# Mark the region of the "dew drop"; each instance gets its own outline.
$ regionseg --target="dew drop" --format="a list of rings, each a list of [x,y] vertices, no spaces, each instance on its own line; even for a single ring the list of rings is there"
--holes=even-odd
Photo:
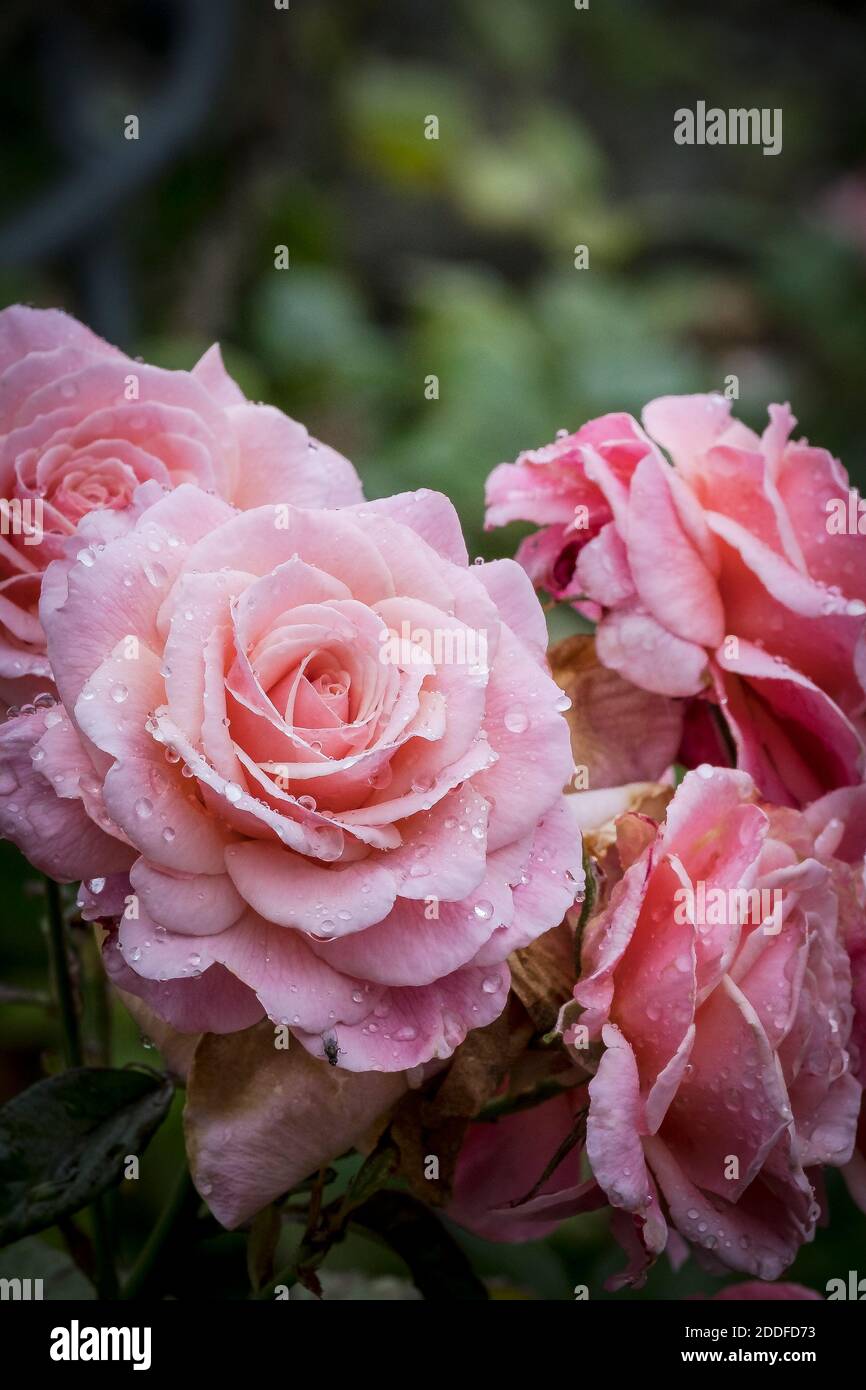
[[[504,719],[504,723],[507,730],[512,733],[517,734],[525,732],[529,725],[529,720],[525,710],[520,706],[513,706],[506,713]]]
[[[145,562],[143,567],[145,576],[152,587],[157,588],[162,587],[168,578],[168,574],[164,566],[158,561],[154,561],[153,563]]]

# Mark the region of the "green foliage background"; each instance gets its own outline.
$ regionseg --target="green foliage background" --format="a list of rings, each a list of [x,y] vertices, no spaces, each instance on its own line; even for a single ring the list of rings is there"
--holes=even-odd
[[[420,486],[442,488],[457,504],[474,554],[512,553],[520,531],[482,535],[483,480],[494,464],[608,409],[638,410],[654,394],[722,388],[729,373],[740,377],[740,414],[759,428],[767,401],[790,399],[804,434],[831,448],[862,481],[866,360],[866,94],[861,76],[865,25],[860,4],[734,0],[721,6],[675,4],[668,0],[594,0],[580,12],[567,0],[392,0],[294,0],[285,12],[266,0],[226,4],[232,35],[201,120],[134,196],[103,213],[96,198],[85,235],[35,248],[12,244],[0,262],[0,300],[66,306],[130,351],[167,366],[189,366],[215,338],[249,397],[275,403],[354,459],[370,496]],[[66,3],[38,17],[29,4],[8,0],[1,21],[0,233],[83,157],[124,159],[123,115],[160,109],[157,92],[176,36],[178,7],[169,3]],[[567,1223],[550,1241],[512,1248],[460,1237],[501,1296],[567,1299],[580,1282],[597,1298],[621,1257],[607,1237],[604,1216]],[[47,989],[41,888],[12,847],[0,846],[0,975],[5,991]],[[784,151],[774,159],[753,148],[678,148],[673,141],[673,110],[703,98],[709,105],[783,108]],[[174,1274],[180,1297],[242,1297],[247,1289],[243,1239],[202,1218]],[[57,1066],[57,1022],[39,1003],[3,1003],[0,1100]],[[182,1158],[178,1101],[144,1162],[142,1178],[120,1196],[129,1257],[152,1225]],[[837,1181],[830,1182],[831,1223],[790,1274],[816,1288],[864,1264],[864,1224]],[[327,1265],[372,1277],[405,1274],[399,1262],[373,1243],[354,1236]],[[661,1261],[640,1297],[679,1298],[719,1287],[691,1262],[676,1275]],[[94,80],[72,92],[47,78],[43,58],[59,46],[73,75],[78,53],[95,54]],[[114,1017],[113,1061],[152,1060],[125,1014]],[[77,1277],[41,1242],[29,1258],[55,1264],[52,1287],[69,1292]],[[590,269],[574,269],[575,245],[589,246]],[[289,247],[290,270],[274,269],[275,246]],[[425,117],[438,116],[439,140],[424,139]],[[439,400],[425,400],[425,377],[439,377]],[[355,1278],[339,1296],[370,1296]]]

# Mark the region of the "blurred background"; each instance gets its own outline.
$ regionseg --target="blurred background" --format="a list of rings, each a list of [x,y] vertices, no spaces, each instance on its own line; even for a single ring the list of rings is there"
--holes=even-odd
[[[790,400],[803,434],[833,450],[862,484],[866,427],[866,90],[862,78],[866,14],[857,0],[732,0],[720,7],[655,0],[593,0],[581,11],[569,0],[288,0],[64,0],[51,7],[6,0],[0,18],[0,301],[63,306],[128,351],[167,367],[189,367],[214,339],[249,397],[277,404],[354,460],[370,496],[421,486],[443,489],[457,504],[473,554],[513,553],[520,528],[483,536],[483,479],[494,465],[610,409],[637,411],[655,394],[722,389],[736,375],[741,416],[760,429],[769,400]],[[37,996],[47,988],[41,888],[8,845],[0,846],[1,1100],[55,1066],[56,1024]],[[578,1282],[603,1298],[602,1280],[621,1262],[599,1215],[568,1224],[550,1241],[511,1249],[465,1239],[476,1266],[504,1297],[568,1298]],[[774,158],[755,147],[680,147],[673,142],[674,110],[704,100],[708,106],[782,108],[783,150]],[[200,1217],[176,1272],[180,1297],[244,1296],[244,1242]],[[832,1223],[790,1273],[819,1290],[862,1262],[866,1225],[835,1181],[831,1186]],[[123,1207],[131,1244],[147,1235],[182,1157],[177,1105]],[[355,1236],[327,1265],[345,1272],[336,1297],[401,1296],[400,1286],[363,1281],[405,1273],[396,1257]],[[691,1262],[676,1275],[661,1261],[640,1297],[679,1298],[720,1286]],[[113,1061],[153,1060],[124,1014],[114,1018]],[[77,1277],[42,1245],[31,1252],[36,1274],[49,1262],[58,1289]],[[575,268],[575,247],[587,247],[588,268]]]

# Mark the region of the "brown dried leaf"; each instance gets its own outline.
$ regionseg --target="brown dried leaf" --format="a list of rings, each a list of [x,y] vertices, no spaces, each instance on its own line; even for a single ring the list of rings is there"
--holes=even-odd
[[[422,1090],[408,1094],[395,1109],[389,1134],[399,1150],[401,1174],[414,1194],[428,1203],[444,1205],[450,1197],[455,1167],[468,1125],[500,1087],[510,1068],[526,1047],[533,1033],[533,1025],[517,999],[511,996],[504,1012],[489,1026],[471,1032],[455,1053],[448,1070]],[[439,1179],[425,1178],[425,1167],[430,1156],[438,1159]]]
[[[298,1044],[285,1051],[274,1048],[274,1026],[265,1020],[249,1029],[227,1035],[204,1034],[198,1045],[189,1076],[184,1124],[190,1167],[194,1182],[218,1220],[232,1230],[324,1164],[353,1146],[405,1091],[407,1083],[404,1073],[350,1073],[312,1056]]]
[[[566,716],[571,732],[572,751],[576,768],[586,768],[587,778],[583,789],[598,789],[657,779],[674,760],[681,741],[684,715],[682,702],[642,690],[598,662],[594,637],[581,633],[553,645],[547,653],[554,679],[573,702]]]
[[[554,1027],[561,1007],[572,995],[576,974],[574,962],[574,944],[572,931],[567,921],[539,937],[529,946],[513,953],[509,960],[513,988],[535,1026],[536,1031],[545,1034]]]
[[[674,794],[674,786],[657,782],[653,783],[634,783],[620,788],[615,795],[611,793],[609,806],[604,820],[590,829],[584,825],[582,831],[585,848],[600,864],[604,872],[610,873],[611,867],[607,860],[608,851],[613,850],[615,855],[621,818],[636,815],[661,823],[665,817],[667,806]],[[633,828],[627,827],[625,833],[630,834]]]

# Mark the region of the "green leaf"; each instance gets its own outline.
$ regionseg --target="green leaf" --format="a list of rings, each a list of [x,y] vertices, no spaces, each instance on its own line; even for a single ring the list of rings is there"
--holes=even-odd
[[[122,1178],[124,1157],[140,1154],[167,1113],[174,1088],[168,1080],[140,1070],[76,1068],[40,1081],[0,1109],[0,1244],[6,1244],[34,1231],[38,1231],[81,1209]]]
[[[380,1190],[389,1181],[398,1165],[399,1153],[387,1132],[369,1155],[353,1178],[339,1208],[339,1222],[343,1222],[350,1212],[367,1201]]]

